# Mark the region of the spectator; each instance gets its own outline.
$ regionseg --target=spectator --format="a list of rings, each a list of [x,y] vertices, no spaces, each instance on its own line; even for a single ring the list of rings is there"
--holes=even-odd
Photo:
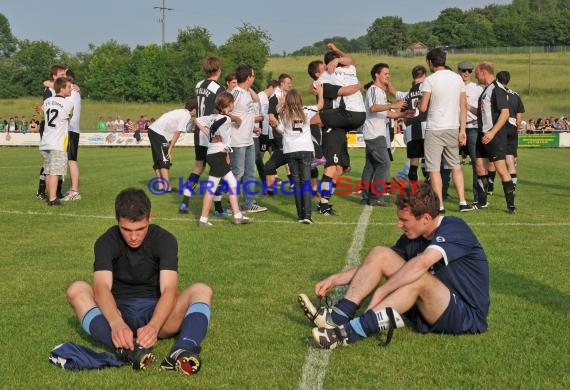
[[[551,120],[547,118],[545,121],[543,130],[551,132],[555,128],[552,125]]]
[[[36,115],[33,115],[30,121],[28,128],[30,133],[35,133],[39,131],[39,127],[40,123]]]
[[[124,127],[123,132],[125,133],[129,133],[130,130],[135,129],[135,125],[134,124],[130,118],[126,118],[128,119],[124,122]]]
[[[140,118],[137,123],[138,127],[138,131],[141,132],[147,130],[148,119],[147,119],[146,115],[141,115]]]
[[[24,134],[28,133],[28,124],[29,124],[25,116],[22,116],[21,122],[22,122],[21,130]]]
[[[16,125],[14,117],[10,117],[9,120],[7,127],[7,132],[15,132],[16,130]]]
[[[105,131],[108,132],[115,132],[116,130],[114,123],[114,122],[111,116],[110,115],[106,123]]]
[[[106,123],[103,118],[104,117],[100,116],[98,121],[97,124],[97,130],[102,133],[104,133],[106,129]]]
[[[15,132],[22,132],[22,120],[20,120],[18,116],[16,116],[14,117],[15,125]]]
[[[526,128],[527,132],[533,134],[537,129],[535,125],[534,119],[530,118],[528,121]]]
[[[113,123],[114,127],[114,131],[119,132],[123,132],[124,130],[124,122],[119,115]]]
[[[1,118],[0,121],[0,132],[2,132],[7,131],[7,127],[8,123],[4,118]]]

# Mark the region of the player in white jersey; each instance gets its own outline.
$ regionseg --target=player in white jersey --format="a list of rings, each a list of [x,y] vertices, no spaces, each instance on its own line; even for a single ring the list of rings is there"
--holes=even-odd
[[[172,164],[172,151],[181,133],[188,131],[191,119],[191,112],[195,107],[194,103],[189,101],[183,109],[176,109],[165,113],[150,125],[148,132],[149,142],[150,140],[153,162],[153,167],[156,177],[161,179],[157,181],[157,190],[165,192],[172,191],[169,181],[169,170]]]
[[[234,109],[231,114],[241,119],[239,124],[232,122],[232,131],[231,146],[233,151],[231,155],[232,171],[237,180],[244,183],[244,204],[243,208],[245,212],[261,212],[268,209],[257,204],[253,182],[255,177],[255,150],[253,138],[253,134],[255,122],[255,105],[259,98],[257,94],[251,87],[255,77],[255,71],[248,65],[240,65],[236,70],[236,77],[238,85],[231,91],[234,98]]]
[[[197,118],[196,123],[197,128],[204,134],[208,136],[208,146],[206,160],[210,167],[210,171],[208,181],[208,185],[204,193],[202,212],[198,225],[201,227],[207,227],[212,226],[208,219],[208,215],[215,195],[219,194],[222,178],[229,188],[228,193],[233,214],[233,220],[234,224],[247,224],[252,223],[250,219],[243,216],[239,208],[237,192],[237,181],[231,170],[230,157],[231,145],[231,118],[227,115],[234,109],[234,100],[232,94],[227,92],[223,92],[215,98],[215,113],[214,114]]]
[[[48,82],[44,82],[45,90],[44,88],[43,100],[55,95],[55,91],[53,89],[53,83],[57,78],[66,76],[66,68],[57,64],[50,67],[49,74],[50,72],[50,79]],[[36,198],[42,200],[47,200],[45,177],[43,165],[42,164],[39,174],[38,190],[37,188]],[[39,126],[40,139],[43,135],[45,122],[45,118],[42,118]],[[61,192],[62,179],[58,178],[58,187],[57,192],[58,198],[62,197]],[[41,112],[41,105],[37,104],[36,107],[36,111],[39,115]]]
[[[62,204],[57,197],[58,176],[62,176],[66,173],[67,163],[67,150],[69,121],[73,114],[73,103],[65,97],[71,96],[71,83],[66,77],[62,77],[55,80],[54,85],[55,96],[47,98],[43,103],[43,107],[45,122],[43,135],[41,139],[39,149],[44,161],[43,167],[44,171],[48,198],[48,206],[58,206]]]
[[[452,169],[452,175],[459,200],[459,211],[464,212],[472,211],[473,207],[465,201],[463,174],[459,159],[459,145],[466,145],[466,105],[465,86],[461,78],[455,73],[445,67],[446,53],[439,47],[428,52],[426,59],[432,74],[423,81],[422,88],[422,98],[419,108],[420,112],[427,112],[427,121],[424,145],[426,164],[426,169],[430,174],[430,184],[438,196],[441,213],[445,212],[443,200],[441,168],[442,158],[443,158],[444,169]]]
[[[414,111],[394,112],[390,109],[401,109],[405,107],[403,100],[393,104],[388,102],[386,94],[388,90],[390,75],[389,65],[383,63],[378,63],[373,66],[370,73],[373,79],[366,95],[366,120],[363,127],[363,135],[366,148],[366,160],[362,175],[362,181],[368,184],[368,188],[363,190],[361,204],[375,206],[387,206],[383,198],[384,194],[388,193],[385,183],[390,167],[390,156],[388,152],[389,141],[388,124],[390,119],[409,118],[413,116]]]
[[[66,75],[72,83],[72,90],[69,98],[72,102],[74,107],[73,115],[69,123],[68,163],[71,181],[70,191],[61,199],[65,201],[73,201],[80,200],[81,196],[78,190],[79,182],[79,168],[77,163],[80,132],[80,123],[81,105],[82,99],[79,91],[75,84],[75,74],[71,69],[67,69]]]

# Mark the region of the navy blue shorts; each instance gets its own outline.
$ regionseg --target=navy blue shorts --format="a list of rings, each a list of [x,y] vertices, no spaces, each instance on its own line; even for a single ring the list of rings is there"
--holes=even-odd
[[[118,298],[116,301],[118,308],[122,315],[122,317],[125,322],[135,334],[137,329],[148,324],[154,312],[158,299],[159,298]]]
[[[476,314],[457,294],[450,292],[450,301],[448,306],[435,323],[431,325],[425,321],[416,306],[404,314],[405,316],[416,325],[418,331],[422,333],[427,333],[460,334],[481,333],[487,330],[487,325],[486,321],[481,321]]]

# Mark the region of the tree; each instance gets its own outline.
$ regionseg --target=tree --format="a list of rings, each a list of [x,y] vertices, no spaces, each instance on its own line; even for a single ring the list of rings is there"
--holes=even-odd
[[[61,63],[61,50],[52,43],[45,41],[34,41],[24,40],[19,42],[19,50],[13,54],[10,60],[13,66],[13,70],[11,82],[17,86],[19,92],[18,96],[40,95],[43,89],[42,84],[44,80],[49,79],[49,68],[56,63]]]
[[[91,61],[89,62],[88,75],[85,82],[90,92],[89,97],[98,100],[126,100],[133,97],[136,83],[131,60],[131,49],[125,44],[119,44],[116,40],[111,40],[94,49]]]
[[[259,27],[257,27],[245,22],[242,26],[237,28],[238,32],[230,37],[225,44],[220,47],[220,52],[224,59],[230,64],[232,69],[241,64],[248,64],[254,69],[257,75],[255,85],[258,90],[263,84],[264,76],[262,71],[267,63],[267,59],[270,53],[270,47],[271,37],[269,33]]]
[[[9,22],[7,18],[2,14],[0,12],[0,58],[7,58],[11,56],[15,52],[17,48],[18,41],[12,34]]]
[[[465,22],[465,16],[462,10],[458,8],[448,8],[443,10],[433,24],[433,34],[437,36],[439,40],[442,44],[461,48],[464,47],[470,47],[473,43],[470,36],[469,29]]]
[[[406,26],[403,22],[401,17],[393,16],[385,16],[387,17],[377,18],[367,30],[367,38],[371,49],[376,50],[386,50],[391,53],[394,53],[407,47],[409,43]]]
[[[194,95],[194,88],[197,82],[204,78],[202,67],[202,62],[205,57],[217,54],[215,45],[212,41],[210,32],[205,28],[196,26],[179,32],[176,43],[167,47],[167,63],[170,70],[168,77],[174,81],[173,90],[174,95],[178,97],[178,100],[186,100]]]

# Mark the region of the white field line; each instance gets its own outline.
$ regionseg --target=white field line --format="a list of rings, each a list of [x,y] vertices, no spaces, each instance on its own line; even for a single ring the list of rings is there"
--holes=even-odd
[[[59,207],[58,211],[47,212],[16,210],[0,210],[0,214],[18,215],[39,216],[59,217],[80,218],[114,219],[114,215],[102,215],[80,214],[59,212],[63,210]],[[511,226],[550,227],[559,227],[570,226],[570,222],[490,222],[467,222],[471,226]],[[162,218],[153,216],[153,221],[167,221],[191,223],[197,222],[197,219],[190,217],[166,217]],[[291,224],[298,225],[298,222],[291,220],[261,220],[256,218],[254,223],[267,224]],[[316,225],[358,225],[358,222],[347,222],[333,221],[334,217],[327,221],[318,221]],[[368,225],[373,226],[396,226],[396,221],[392,222],[369,222]]]
[[[326,373],[331,351],[319,349],[309,345],[303,368],[299,385],[299,389],[306,390],[322,389]],[[364,243],[365,235],[368,224],[372,211],[372,207],[364,207],[356,226],[350,247],[347,251],[345,269],[355,267],[360,261],[360,252]],[[332,301],[338,301],[345,293],[346,287],[336,288],[331,295]]]

